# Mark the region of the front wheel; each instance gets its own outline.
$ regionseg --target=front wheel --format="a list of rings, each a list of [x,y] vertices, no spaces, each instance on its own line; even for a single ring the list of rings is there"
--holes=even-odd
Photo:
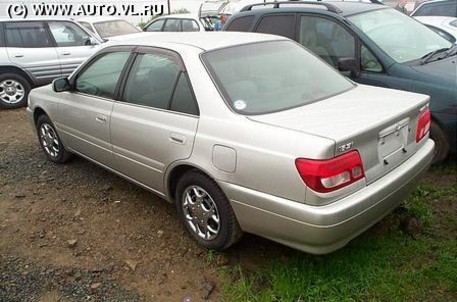
[[[65,148],[59,137],[55,128],[49,117],[45,115],[40,115],[37,121],[37,132],[39,141],[42,149],[49,160],[56,163],[64,163],[70,159],[71,155]]]
[[[439,125],[438,125],[433,121],[431,122],[430,131],[430,136],[433,141],[434,139],[435,145],[435,153],[432,164],[438,164],[444,161],[447,157],[449,153],[450,147],[450,145],[446,135]]]
[[[241,230],[234,213],[226,196],[215,182],[207,176],[197,171],[192,171],[187,173],[179,180],[176,191],[176,204],[179,217],[191,235],[198,243],[206,248],[214,250],[223,250],[238,241],[242,234]]]

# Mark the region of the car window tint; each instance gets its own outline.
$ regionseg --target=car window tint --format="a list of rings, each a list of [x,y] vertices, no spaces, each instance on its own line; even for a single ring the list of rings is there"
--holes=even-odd
[[[375,56],[368,48],[363,45],[362,44],[361,51],[361,69],[365,71],[376,72],[382,72],[383,70],[382,66],[378,60]]]
[[[90,45],[90,38],[87,33],[78,26],[70,22],[53,22],[48,22],[49,27],[58,47],[83,46]]]
[[[138,57],[130,73],[126,86],[123,100],[127,102],[147,106],[164,109],[168,109],[179,72],[178,67],[173,60],[165,56],[156,54],[145,54]]]
[[[7,47],[20,47],[31,48],[48,47],[52,47],[51,41],[44,27],[42,22],[12,22],[10,23],[6,23],[4,28],[5,32],[5,42]]]
[[[431,3],[427,5],[423,5],[414,15],[415,16],[453,16],[455,17],[457,13],[457,1],[453,2],[439,3]]]
[[[196,105],[196,102],[193,95],[189,81],[186,73],[182,72],[180,75],[173,97],[170,109],[176,111],[196,115],[198,115],[198,109]]]
[[[306,47],[313,52],[318,55],[328,63],[332,65],[337,66],[338,58],[345,57],[355,57],[355,39],[347,30],[337,23],[331,20],[324,18],[304,15],[300,17],[300,27],[298,39],[298,42]]]
[[[180,20],[178,19],[168,19],[165,23],[164,28],[163,26],[163,31],[165,31],[174,32],[179,31]]]
[[[228,105],[237,112],[244,114],[261,114],[283,110],[308,104],[342,93],[355,87],[350,81],[339,73],[332,67],[322,63],[319,59],[292,41],[275,41],[261,42],[209,51],[202,54],[205,65],[215,80],[215,83]],[[325,83],[321,80],[325,78]]]
[[[181,21],[182,23],[181,25],[183,33],[184,32],[188,32],[199,31],[199,26],[195,20],[189,19],[184,19]]]
[[[254,18],[254,16],[245,16],[243,17],[237,18],[230,23],[226,30],[229,31],[249,31],[252,25]]]
[[[113,98],[120,75],[127,60],[130,54],[129,52],[116,52],[112,53],[109,53],[97,58],[88,68],[82,71],[82,73],[77,76],[76,83],[76,91],[87,94],[109,98]]]
[[[144,29],[148,32],[157,31],[161,31],[164,23],[165,21],[165,19],[161,19],[152,23],[147,27]]]
[[[268,16],[262,18],[256,30],[256,32],[273,34],[287,37],[293,40],[295,29],[295,15],[272,15]]]

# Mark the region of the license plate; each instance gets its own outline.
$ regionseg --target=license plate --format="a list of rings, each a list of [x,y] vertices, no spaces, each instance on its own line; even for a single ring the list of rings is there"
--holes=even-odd
[[[378,143],[378,149],[380,154],[383,159],[396,152],[401,149],[405,148],[407,144],[407,140],[409,128],[409,118],[397,123],[387,128],[380,132]]]

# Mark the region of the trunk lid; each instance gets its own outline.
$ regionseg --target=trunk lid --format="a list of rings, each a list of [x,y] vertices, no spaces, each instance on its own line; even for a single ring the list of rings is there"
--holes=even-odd
[[[333,97],[304,106],[279,112],[263,115],[249,116],[250,120],[331,139],[335,142],[334,156],[338,156],[351,150],[358,150],[362,159],[366,180],[368,184],[381,177],[399,165],[415,153],[420,145],[415,140],[418,119],[421,111],[428,104],[429,96],[389,89],[358,85],[355,89]]]

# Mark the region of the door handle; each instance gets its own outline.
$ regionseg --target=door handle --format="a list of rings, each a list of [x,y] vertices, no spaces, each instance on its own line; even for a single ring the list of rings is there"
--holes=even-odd
[[[65,53],[61,53],[61,55],[66,56],[71,55],[71,53],[69,52],[63,52]]]
[[[170,136],[170,141],[174,143],[181,144],[185,144],[186,142],[186,137],[183,135],[175,133],[171,133]]]
[[[104,115],[99,114],[99,115],[96,116],[95,119],[97,122],[102,123],[106,123],[107,119],[108,118]]]
[[[13,57],[17,58],[21,58],[25,56],[22,54],[14,54]]]

